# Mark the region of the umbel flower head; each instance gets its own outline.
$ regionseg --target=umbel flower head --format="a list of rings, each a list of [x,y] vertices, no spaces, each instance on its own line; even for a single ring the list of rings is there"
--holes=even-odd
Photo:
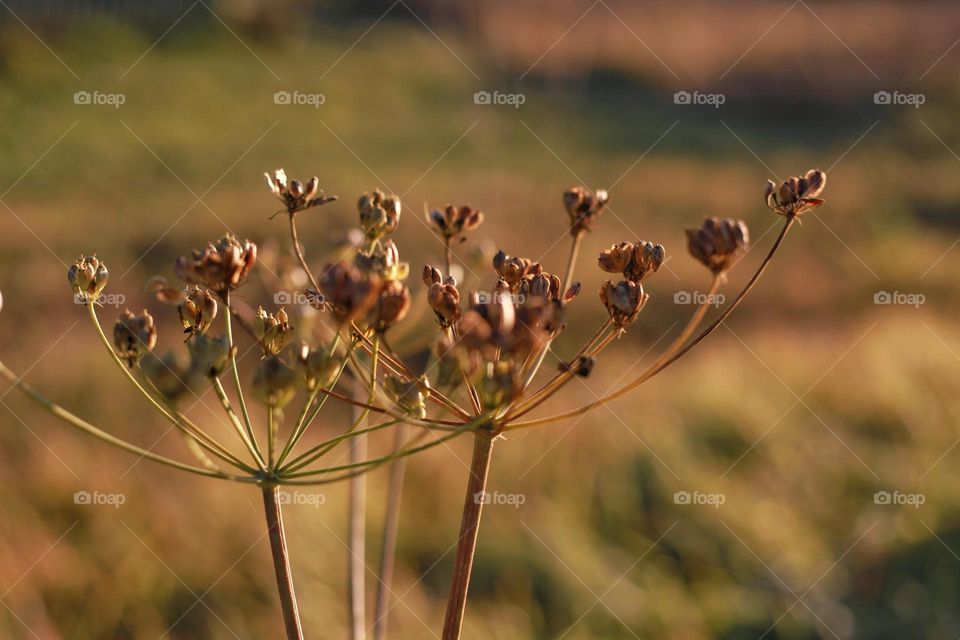
[[[355,266],[367,273],[374,273],[389,281],[406,279],[409,274],[409,264],[400,261],[398,248],[392,240],[386,240],[370,251],[359,250],[354,258]]]
[[[636,243],[624,242],[614,245],[600,253],[598,264],[602,270],[612,273],[622,273],[629,280],[636,283],[640,283],[658,270],[665,258],[664,246],[644,241],[639,241]]]
[[[718,275],[726,272],[747,249],[749,245],[749,231],[744,221],[727,218],[709,217],[704,220],[700,228],[690,228],[686,229],[689,253],[697,260],[709,268],[713,273]]]
[[[423,270],[423,281],[427,288],[427,299],[428,303],[435,313],[438,322],[442,328],[448,328],[459,320],[461,313],[460,303],[461,296],[457,286],[456,279],[450,276],[444,278],[438,269],[427,264]]]
[[[178,258],[175,264],[175,270],[178,276],[187,283],[206,287],[221,296],[241,285],[248,275],[256,262],[257,246],[248,240],[240,240],[229,232],[214,244],[208,244],[202,251],[194,250],[191,255]]]
[[[294,329],[289,323],[288,315],[282,307],[275,314],[267,312],[260,306],[253,320],[253,330],[266,356],[279,354],[294,336]]]
[[[394,195],[386,195],[376,188],[372,193],[362,195],[358,202],[358,206],[361,228],[368,239],[373,240],[379,239],[397,229],[401,213],[401,204],[399,198]]]
[[[599,190],[593,192],[581,186],[576,186],[567,190],[563,196],[563,202],[570,219],[570,234],[576,236],[591,230],[592,226],[605,207],[609,197],[605,190]]]
[[[135,315],[128,310],[124,311],[115,323],[113,335],[116,348],[120,357],[128,362],[128,366],[133,367],[145,353],[152,350],[156,344],[157,338],[157,333],[152,316],[145,310],[140,315]]]
[[[188,337],[200,333],[205,333],[216,317],[218,312],[218,305],[216,299],[206,290],[195,286],[187,287],[185,298],[178,306],[178,311],[181,322]]]
[[[90,257],[81,256],[68,270],[68,280],[79,302],[87,303],[95,301],[107,284],[109,274],[105,265],[95,255]]]
[[[474,230],[482,224],[484,217],[482,212],[466,205],[460,206],[448,205],[441,211],[436,210],[426,215],[428,225],[439,235],[448,241],[459,237],[461,242],[466,240],[463,233]]]
[[[375,273],[366,273],[357,267],[340,261],[325,268],[318,281],[324,301],[341,323],[350,322],[364,316],[374,303],[382,285],[382,279]]]
[[[542,267],[539,263],[525,258],[510,256],[501,250],[496,253],[493,259],[493,266],[501,281],[505,282],[510,292],[516,292],[525,277],[538,275],[543,272]]]
[[[266,178],[268,186],[283,204],[286,210],[291,216],[298,212],[336,200],[337,196],[325,196],[318,186],[318,178],[314,176],[304,184],[297,180],[288,180],[283,168],[275,170],[273,177],[268,173],[263,174]]]
[[[615,285],[609,280],[602,285],[599,293],[601,299],[615,325],[622,329],[632,323],[636,318],[650,297],[645,293],[641,284],[629,280],[621,281]]]
[[[824,201],[818,197],[825,187],[826,173],[818,169],[811,169],[802,178],[794,176],[787,179],[778,186],[774,181],[768,180],[765,192],[765,199],[768,207],[777,214],[787,217],[797,216],[806,211],[820,206]]]

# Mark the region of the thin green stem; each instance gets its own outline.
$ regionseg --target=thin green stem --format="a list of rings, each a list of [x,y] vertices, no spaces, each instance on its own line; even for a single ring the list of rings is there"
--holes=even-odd
[[[256,458],[262,463],[264,458],[259,448],[246,405],[241,384],[237,362],[237,349],[233,334],[232,325],[232,313],[230,305],[230,293],[228,291],[223,293],[223,301],[228,313],[224,313],[226,333],[230,348],[233,380],[237,391],[238,402],[241,412],[249,441],[256,453]]]
[[[240,438],[255,462],[263,471],[266,471],[266,466],[259,452],[251,441],[247,432],[241,423],[239,418],[234,411],[224,388],[218,377],[214,376],[210,376],[211,384],[223,408],[237,431]]]

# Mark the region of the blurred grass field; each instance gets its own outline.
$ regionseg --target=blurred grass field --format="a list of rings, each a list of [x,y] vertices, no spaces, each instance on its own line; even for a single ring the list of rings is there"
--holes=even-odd
[[[753,294],[702,347],[633,394],[583,418],[512,435],[497,448],[489,490],[526,496],[522,506],[493,506],[485,512],[465,630],[466,638],[655,638],[659,639],[954,638],[960,636],[960,522],[957,493],[960,332],[957,327],[960,139],[956,49],[918,80],[957,35],[942,26],[956,11],[943,3],[885,4],[856,25],[842,21],[856,3],[801,4],[721,81],[713,81],[783,13],[745,2],[729,27],[706,5],[654,4],[648,22],[629,5],[599,5],[553,49],[547,50],[589,5],[563,4],[541,24],[542,4],[465,9],[459,23],[433,4],[411,4],[430,29],[399,7],[365,34],[389,4],[360,16],[317,17],[280,37],[198,6],[171,31],[100,16],[29,30],[9,16],[0,29],[0,221],[0,358],[58,401],[111,432],[186,460],[182,443],[123,385],[66,286],[65,266],[82,253],[97,252],[111,269],[110,289],[162,315],[159,350],[182,348],[176,318],[143,294],[143,282],[157,272],[171,278],[174,258],[230,229],[263,245],[288,246],[260,173],[283,166],[291,176],[315,175],[341,201],[302,216],[301,236],[315,265],[338,246],[355,221],[354,198],[377,186],[403,195],[406,211],[396,240],[413,269],[442,260],[442,246],[419,221],[424,204],[469,203],[486,212],[486,223],[464,249],[470,287],[491,286],[490,248],[541,260],[549,271],[562,271],[568,249],[560,194],[572,184],[611,189],[611,207],[585,245],[578,274],[585,287],[555,352],[569,355],[603,320],[595,253],[610,243],[641,238],[665,244],[669,260],[647,289],[653,296],[637,324],[608,351],[584,386],[575,381],[549,412],[587,402],[654,359],[692,309],[674,302],[674,291],[705,291],[708,275],[686,255],[683,229],[707,215],[742,217],[756,242],[723,289],[730,296],[763,258],[779,222],[761,201],[764,181],[819,167],[829,171],[825,205],[795,230]],[[0,390],[0,636],[7,638],[275,638],[280,622],[258,498],[243,487],[182,477],[67,430],[5,387]],[[412,459],[404,499],[391,637],[430,638],[440,630],[469,457],[468,442],[456,441]],[[291,505],[287,527],[307,637],[346,637],[345,487],[331,486],[319,506]],[[385,473],[370,475],[370,568],[376,567]],[[721,109],[673,104],[673,91],[698,89],[729,92]],[[697,48],[668,47],[670,27],[693,42],[690,15],[719,20]],[[417,277],[410,279],[420,310],[401,333],[420,347],[431,328]],[[920,109],[873,104],[875,90],[924,92]],[[474,104],[480,90],[524,93],[521,108]],[[74,104],[76,91],[124,94],[121,108]],[[277,90],[324,94],[321,107],[274,104]],[[75,491],[124,494],[120,507],[75,505]],[[686,491],[726,496],[721,507],[675,504],[674,493]],[[875,504],[877,491],[924,495],[920,507]],[[873,304],[877,292],[923,294],[920,306]],[[929,37],[903,56],[892,53],[911,24]],[[314,439],[338,432],[348,411],[325,413]],[[220,428],[210,396],[190,413]],[[263,287],[253,282],[240,295],[252,305],[263,300]],[[642,37],[681,78],[674,78],[638,41]]]

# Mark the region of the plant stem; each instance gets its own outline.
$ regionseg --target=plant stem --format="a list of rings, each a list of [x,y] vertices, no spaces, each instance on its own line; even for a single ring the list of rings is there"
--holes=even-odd
[[[278,589],[284,621],[287,640],[303,640],[303,636],[292,577],[279,497],[279,487],[275,485],[262,487],[265,512]]]
[[[379,581],[375,604],[375,618],[373,632],[374,640],[385,640],[389,610],[390,596],[399,524],[400,506],[404,481],[406,457],[395,459],[391,464],[382,545]],[[399,452],[403,448],[408,425],[401,423],[395,431],[394,451]]]
[[[461,631],[474,559],[483,504],[482,495],[485,491],[492,457],[494,435],[486,430],[475,432],[473,454],[463,511],[455,563],[442,636],[443,640],[459,640]]]
[[[350,639],[355,640],[363,640],[365,636],[366,617],[365,612],[365,535],[366,479],[362,473],[349,478],[348,535],[348,576]],[[366,459],[367,442],[365,434],[351,440],[349,451],[349,463],[353,464]],[[355,407],[354,412],[360,421],[364,412]]]
[[[229,291],[223,294],[223,299],[224,305],[227,309],[225,316],[225,322],[226,334],[231,350],[231,360],[233,377],[237,392],[238,402],[244,422],[248,437],[258,460],[263,461],[263,456],[259,449],[247,408],[243,394],[236,357],[237,350],[232,329],[232,315],[230,305],[230,296]]]
[[[585,232],[579,231],[574,237],[569,256],[563,286],[560,295],[564,294],[571,284],[580,248]]]

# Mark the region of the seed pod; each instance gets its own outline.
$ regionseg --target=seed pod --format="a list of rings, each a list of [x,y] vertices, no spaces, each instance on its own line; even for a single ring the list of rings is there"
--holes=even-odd
[[[821,205],[824,201],[818,197],[824,189],[826,181],[826,173],[818,169],[811,169],[802,178],[794,176],[787,179],[778,186],[775,182],[768,180],[765,190],[764,195],[767,206],[777,214],[787,217],[793,217]]]
[[[358,207],[361,228],[368,239],[375,240],[395,231],[399,223],[401,212],[401,204],[399,198],[394,195],[387,195],[376,189],[372,193],[362,195],[358,202]]]
[[[189,257],[183,256],[177,259],[175,269],[178,276],[189,284],[201,285],[222,296],[241,285],[256,262],[257,254],[257,245],[247,240],[240,241],[235,235],[227,234],[214,244],[208,244],[202,251],[194,250]]]
[[[157,333],[152,316],[145,309],[141,315],[135,315],[127,309],[118,319],[114,326],[114,343],[119,356],[126,361],[131,368],[138,362],[143,355],[155,347],[157,339]]]
[[[493,265],[495,270],[502,280],[507,283],[511,291],[516,291],[522,279],[527,275],[535,275],[543,272],[540,264],[524,258],[510,256],[501,250],[496,253],[493,259]]]
[[[106,266],[95,255],[90,257],[81,256],[68,270],[68,280],[79,302],[88,303],[96,300],[106,286],[109,276]]]
[[[626,272],[633,257],[634,249],[633,243],[627,242],[623,242],[613,245],[608,249],[601,251],[598,262],[600,268],[604,271],[612,273],[622,273]]]
[[[200,333],[205,333],[217,315],[218,307],[216,299],[206,290],[196,287],[188,287],[184,301],[178,305],[178,311],[181,322],[188,337]]]
[[[466,232],[476,229],[483,221],[484,217],[483,213],[468,206],[458,206],[448,205],[441,211],[434,211],[426,215],[428,225],[439,235],[448,241],[461,236]]]
[[[688,240],[688,250],[694,258],[706,266],[716,275],[724,273],[731,268],[736,261],[747,249],[749,245],[749,231],[744,221],[728,218],[709,217],[705,219],[701,227],[697,229],[691,228],[685,229]]]
[[[323,298],[341,323],[346,323],[364,316],[375,302],[384,281],[378,275],[366,273],[356,267],[341,261],[326,267],[318,280]]]
[[[649,242],[643,241],[638,241],[634,246],[631,259],[627,269],[624,274],[627,279],[638,283],[642,281],[657,271],[665,258],[665,251],[663,245],[655,245]]]
[[[642,285],[631,281],[621,281],[615,285],[609,280],[602,285],[600,292],[600,298],[617,327],[624,328],[633,322],[649,298],[649,294],[644,293]]]
[[[269,314],[260,306],[253,320],[254,332],[260,342],[265,355],[278,355],[294,336],[294,329],[289,323],[288,315],[282,307],[274,314]]]
[[[461,296],[456,284],[456,280],[451,277],[441,280],[439,271],[429,267],[424,271],[424,280],[427,281],[428,277],[431,281],[427,290],[427,299],[428,303],[435,313],[439,324],[442,328],[446,328],[458,321],[461,315]],[[433,269],[428,274],[427,269]]]
[[[593,225],[605,207],[609,196],[605,190],[599,190],[594,193],[582,186],[575,186],[565,192],[563,198],[564,205],[570,219],[570,234],[576,236],[591,230]]]
[[[425,418],[427,413],[424,396],[421,387],[421,381],[408,381],[393,375],[387,375],[384,380],[384,387],[386,391],[397,403],[404,412],[421,420]]]
[[[581,356],[571,365],[565,362],[561,362],[558,367],[561,372],[571,372],[580,377],[588,377],[592,371],[595,364],[594,358],[590,356]]]
[[[271,408],[282,408],[292,399],[295,393],[296,374],[279,356],[270,356],[262,359],[254,373],[252,384],[253,395],[258,401]]]
[[[229,365],[232,353],[229,342],[225,336],[212,336],[205,333],[195,335],[187,344],[193,367],[208,377],[215,377],[220,375]]]
[[[277,169],[272,177],[268,172],[264,174],[271,192],[282,202],[287,212],[291,215],[309,208],[322,205],[336,200],[337,196],[326,196],[318,188],[319,181],[317,177],[310,178],[305,185],[297,180],[287,181],[287,177],[283,169]]]
[[[400,261],[398,248],[392,240],[388,240],[379,244],[378,248],[371,251],[359,250],[355,256],[354,265],[359,269],[368,274],[376,274],[388,281],[407,279],[409,272],[409,264]]]
[[[376,331],[382,333],[405,317],[411,305],[410,292],[401,281],[393,280],[386,283],[381,289],[368,315],[368,324]]]
[[[307,389],[312,391],[318,388],[331,388],[341,365],[336,358],[331,357],[327,350],[319,348],[312,349],[304,342],[297,351],[295,364]]]

